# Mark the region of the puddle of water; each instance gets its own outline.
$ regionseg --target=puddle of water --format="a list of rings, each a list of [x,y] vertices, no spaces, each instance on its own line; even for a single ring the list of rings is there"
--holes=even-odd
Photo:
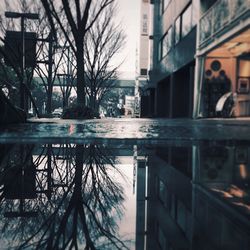
[[[157,247],[161,249],[235,249],[246,250],[250,248],[250,146],[247,142],[225,143],[179,143],[172,145],[163,141],[151,141],[149,145],[145,141],[138,144],[133,141],[117,141],[113,143],[107,139],[106,143],[89,142],[85,144],[32,143],[23,144],[13,143],[0,144],[0,237],[1,249],[76,249],[86,249],[122,249],[151,250]]]

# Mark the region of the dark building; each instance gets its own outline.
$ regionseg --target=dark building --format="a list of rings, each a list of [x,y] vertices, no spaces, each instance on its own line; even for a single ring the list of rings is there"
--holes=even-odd
[[[193,106],[194,73],[196,46],[196,24],[198,19],[197,14],[197,1],[193,1],[188,0],[182,1],[155,0],[152,5],[153,21],[153,33],[151,43],[151,67],[149,73],[150,84],[149,88],[151,100],[151,109],[157,117],[175,118],[180,117],[192,117]]]
[[[140,207],[137,203],[137,209],[143,216],[138,217],[141,230],[137,230],[137,250],[143,249],[168,250],[216,250],[221,249],[240,250],[247,250],[250,246],[249,191],[250,178],[249,171],[249,160],[247,156],[249,153],[249,147],[245,146],[216,146],[200,145],[185,147],[181,146],[175,147],[175,146],[151,148],[147,153],[146,174],[138,174],[137,181],[140,182],[137,197]],[[144,203],[141,196],[145,195]],[[145,191],[141,190],[144,185]],[[144,175],[145,180],[141,180]]]
[[[185,118],[218,117],[229,117],[250,116],[250,13],[250,0],[181,0],[155,0],[150,2],[152,30],[149,36],[150,59],[148,76],[147,97],[148,110],[156,117],[176,118],[181,117]]]

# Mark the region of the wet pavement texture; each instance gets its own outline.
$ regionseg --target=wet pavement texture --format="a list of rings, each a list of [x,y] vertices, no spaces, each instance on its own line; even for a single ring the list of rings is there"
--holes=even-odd
[[[220,249],[233,250],[250,250],[250,121],[234,120],[193,120],[111,119],[80,121],[52,119],[48,120],[44,119],[26,124],[8,126],[0,128],[0,249],[121,249],[150,250],[155,249],[216,250]]]
[[[123,139],[137,141],[161,140],[176,141],[194,141],[206,140],[210,141],[215,140],[250,140],[250,120],[224,119],[197,120],[185,119],[139,119],[135,118],[121,119],[114,119],[78,120],[63,120],[55,118],[56,119],[31,119],[28,123],[16,125],[10,125],[7,127],[0,127],[0,142],[21,140],[22,141],[51,140],[61,142],[69,141],[79,143],[87,140],[92,141],[94,140],[99,141]]]

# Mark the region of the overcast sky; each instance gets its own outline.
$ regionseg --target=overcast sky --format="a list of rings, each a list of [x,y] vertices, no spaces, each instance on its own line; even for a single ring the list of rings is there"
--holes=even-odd
[[[139,46],[139,35],[140,13],[140,4],[141,0],[116,0],[118,5],[117,22],[121,22],[123,28],[127,36],[127,41],[124,49],[121,54],[117,55],[115,59],[113,64],[118,64],[122,61],[125,60],[119,71],[126,72],[121,77],[133,79],[135,76],[136,54],[136,50]],[[0,0],[0,12],[4,11],[3,4],[4,0]]]
[[[127,42],[125,47],[118,59],[124,58],[125,60],[124,64],[121,66],[120,71],[124,71],[127,73],[123,76],[127,78],[132,78],[135,76],[136,54],[136,46],[138,49],[139,45],[139,34],[140,12],[140,0],[117,0],[118,5],[119,9],[119,12],[117,16],[118,20],[121,20],[122,24],[123,27],[127,36]]]

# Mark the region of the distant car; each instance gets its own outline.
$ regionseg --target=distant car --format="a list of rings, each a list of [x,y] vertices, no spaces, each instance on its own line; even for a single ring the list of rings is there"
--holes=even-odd
[[[62,115],[63,109],[62,108],[58,108],[56,109],[52,112],[52,115],[55,117],[60,117]]]

